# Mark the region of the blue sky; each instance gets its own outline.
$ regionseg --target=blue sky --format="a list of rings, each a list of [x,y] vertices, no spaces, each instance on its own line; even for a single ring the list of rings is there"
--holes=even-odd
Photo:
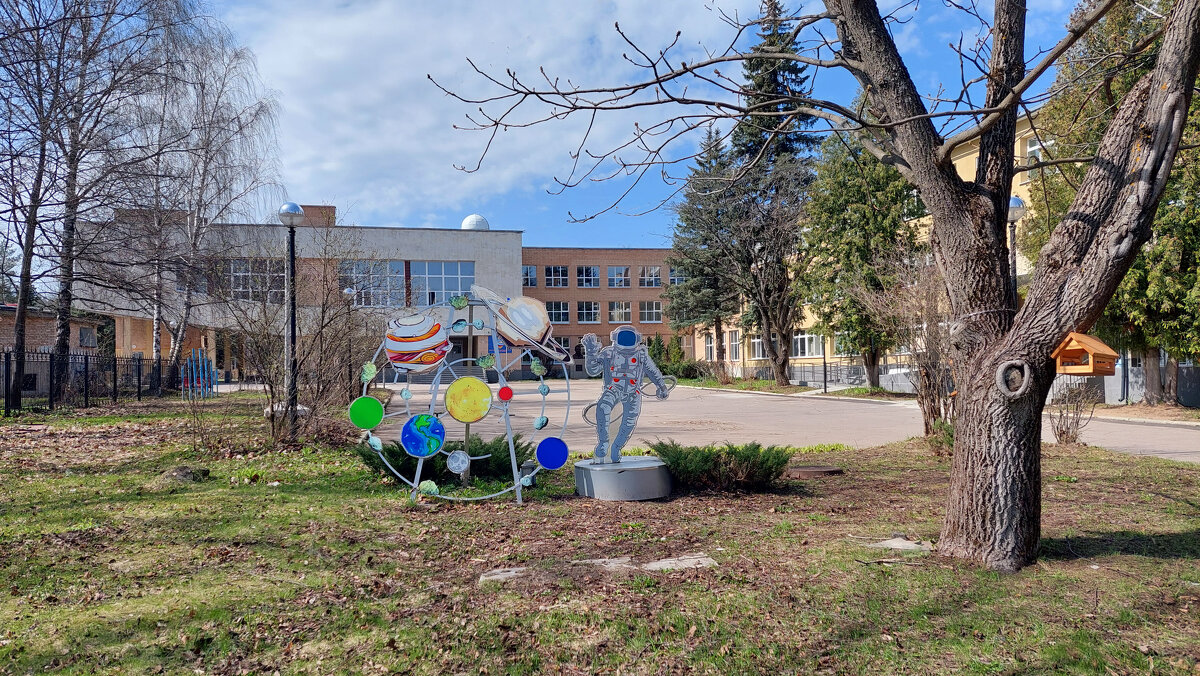
[[[213,9],[257,55],[261,76],[282,103],[279,128],[283,182],[291,201],[334,204],[347,223],[455,228],[468,213],[481,213],[496,228],[524,230],[526,246],[668,246],[674,216],[667,208],[635,216],[669,197],[676,188],[653,173],[615,210],[584,224],[569,223],[569,214],[593,214],[609,206],[629,185],[621,180],[593,183],[551,196],[555,176],[565,176],[582,130],[582,118],[501,133],[478,172],[464,174],[453,165],[474,165],[487,137],[455,128],[473,108],[444,95],[425,78],[428,72],[452,90],[478,96],[489,92],[484,80],[469,69],[467,57],[494,74],[510,68],[531,79],[542,66],[549,74],[587,85],[630,82],[640,73],[620,58],[627,49],[613,27],[615,21],[641,46],[658,49],[682,30],[674,62],[702,58],[705,49],[722,48],[732,34],[719,14],[757,15],[758,0],[607,0],[405,3],[383,0],[259,0],[255,2],[219,2]],[[910,19],[893,32],[921,93],[934,95],[943,81],[948,90],[960,81],[956,57],[947,45],[965,35],[969,43],[979,32],[978,22],[939,1],[902,6],[898,15]],[[1027,39],[1029,57],[1060,40],[1072,3],[1063,0],[1030,3]],[[615,114],[598,119],[593,134],[595,149],[629,137],[635,117]],[[818,95],[838,101],[852,100],[856,86],[846,75],[830,71],[817,76]],[[680,156],[690,153],[689,139],[675,150]],[[887,11],[903,3],[894,0],[880,3]],[[656,113],[643,112],[641,122],[652,121]]]

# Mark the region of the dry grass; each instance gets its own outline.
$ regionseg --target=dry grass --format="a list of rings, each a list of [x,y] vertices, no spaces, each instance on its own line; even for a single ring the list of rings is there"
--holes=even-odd
[[[772,493],[695,493],[653,503],[600,503],[572,497],[569,471],[552,473],[524,507],[500,500],[483,504],[411,506],[401,493],[364,469],[350,450],[307,448],[284,454],[192,453],[189,446],[139,431],[126,449],[100,444],[92,463],[28,464],[9,454],[0,463],[0,570],[7,591],[0,599],[0,673],[78,672],[331,673],[899,673],[1194,673],[1200,660],[1200,466],[1114,454],[1091,447],[1046,447],[1042,559],[1016,575],[998,575],[934,557],[905,559],[903,565],[859,563],[892,556],[863,548],[854,536],[884,539],[899,531],[921,539],[937,538],[949,466],[918,442],[805,455],[796,462],[844,466],[847,475],[784,484]],[[579,559],[630,556],[640,562],[696,551],[707,552],[721,564],[713,569],[637,574],[572,564]],[[214,480],[154,492],[143,487],[163,469],[182,462],[210,467]],[[530,574],[504,584],[476,584],[485,570],[524,565]],[[119,435],[128,425],[175,425],[169,416],[135,422],[103,422],[95,433]]]

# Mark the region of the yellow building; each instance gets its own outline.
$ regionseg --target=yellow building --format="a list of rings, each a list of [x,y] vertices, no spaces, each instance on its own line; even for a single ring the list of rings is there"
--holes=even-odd
[[[805,307],[801,321],[784,346],[788,348],[791,380],[797,382],[819,383],[824,380],[860,383],[866,382],[861,355],[849,353],[839,345],[835,336],[819,335],[814,328],[816,321]],[[760,336],[751,334],[737,327],[735,319],[725,327],[726,367],[733,376],[773,378],[773,373]],[[1023,116],[1017,123],[1015,146],[1016,163],[1023,165],[1042,156],[1041,144],[1033,132],[1029,119]],[[951,158],[960,177],[969,180],[975,179],[980,141],[975,139],[956,148]],[[712,327],[697,327],[693,335],[693,354],[705,361],[716,361],[716,341]],[[1036,175],[1036,171],[1016,173],[1013,180],[1012,193],[1027,205],[1031,204],[1030,187]],[[902,348],[881,359],[881,371],[905,369],[907,362],[906,351]],[[1018,253],[1017,262],[1018,279],[1024,281],[1032,271],[1032,263]],[[919,218],[917,223],[924,236],[928,236],[929,216]],[[1032,213],[1028,211],[1022,220],[1030,218]]]

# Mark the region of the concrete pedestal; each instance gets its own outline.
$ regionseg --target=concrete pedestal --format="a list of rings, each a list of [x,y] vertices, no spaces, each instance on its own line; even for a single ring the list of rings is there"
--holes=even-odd
[[[578,495],[609,501],[634,501],[658,499],[669,496],[671,489],[671,478],[668,469],[659,458],[651,456],[625,456],[617,463],[593,464],[592,459],[580,461],[574,464],[576,491]]]

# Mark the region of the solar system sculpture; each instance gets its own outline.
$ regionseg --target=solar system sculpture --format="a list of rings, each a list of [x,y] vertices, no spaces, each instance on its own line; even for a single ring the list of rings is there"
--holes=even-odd
[[[363,394],[349,405],[350,422],[367,432],[367,442],[397,479],[411,488],[414,500],[421,493],[449,500],[482,500],[513,492],[518,503],[522,503],[522,487],[530,484],[538,471],[560,469],[568,460],[568,447],[563,440],[570,411],[570,382],[568,374],[565,389],[567,402],[558,436],[548,435],[539,440],[534,454],[538,465],[532,473],[522,478],[517,461],[510,404],[518,395],[508,382],[505,374],[528,357],[532,373],[539,380],[540,412],[529,424],[536,434],[548,427],[547,398],[552,390],[543,377],[549,372],[544,360],[566,364],[571,360],[570,354],[552,339],[552,328],[544,304],[528,297],[504,298],[484,287],[471,286],[471,298],[462,295],[389,321],[385,338],[371,361],[362,366]],[[441,495],[432,482],[420,480],[425,461],[440,453],[446,456],[447,469],[460,475],[469,469],[471,461],[489,457],[469,455],[470,426],[498,410],[503,421],[512,467],[513,485],[490,495],[475,497]],[[395,468],[383,453],[383,441],[372,432],[387,418],[405,417],[398,439],[400,447],[417,461],[414,475],[410,479]],[[394,372],[396,384],[406,375],[405,387],[399,393],[404,403],[403,410],[387,414],[379,401],[365,392],[378,373],[377,360],[383,355]],[[428,405],[417,408],[407,375],[432,371]],[[446,415],[465,426],[463,450],[446,451]],[[452,359],[451,332],[468,334],[468,355]],[[469,365],[496,372],[496,393],[485,380],[465,373]],[[470,354],[473,336],[488,336],[489,353],[475,357]],[[484,309],[487,319],[474,319],[473,309]],[[447,310],[446,326],[433,313]],[[465,310],[468,317],[457,316]]]
[[[667,399],[677,380],[671,376],[664,376],[650,357],[643,337],[632,325],[622,325],[610,333],[611,345],[602,348],[596,334],[587,334],[583,339],[585,358],[584,367],[589,376],[601,376],[604,388],[599,399],[585,409],[584,414],[594,408],[598,440],[594,452],[593,464],[618,463],[621,459],[621,451],[631,436],[640,415],[643,396],[654,396],[660,400]],[[619,416],[620,424],[610,443],[610,423],[613,419],[613,412],[619,405],[621,410]],[[647,394],[645,386],[647,381],[655,387],[653,394]]]

